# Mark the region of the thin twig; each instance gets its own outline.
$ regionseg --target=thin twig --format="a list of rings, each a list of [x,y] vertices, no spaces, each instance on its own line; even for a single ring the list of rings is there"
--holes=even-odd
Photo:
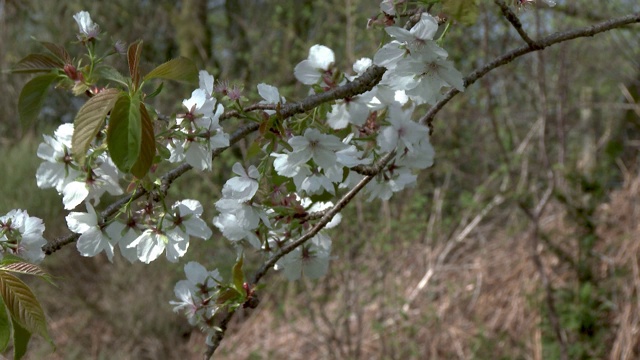
[[[352,97],[370,90],[380,81],[386,69],[378,66],[372,66],[354,81],[319,94],[312,95],[299,102],[282,105],[278,113],[281,118],[285,119],[297,114],[306,112],[324,103],[342,98]],[[149,193],[145,188],[138,187],[134,193],[123,197],[115,201],[100,213],[101,222],[105,222],[116,213],[125,205]],[[161,184],[160,191],[165,194],[173,182],[193,167],[185,163],[171,170],[160,177]],[[60,237],[47,243],[42,248],[46,255],[50,255],[64,246],[74,242],[79,238],[79,234],[71,233]],[[234,144],[259,128],[259,124],[253,123],[239,129],[230,137],[230,146]],[[270,108],[261,103],[244,108],[244,112],[257,109]],[[229,147],[212,150],[212,158],[216,157]],[[239,115],[235,110],[221,116],[227,118]]]
[[[531,52],[538,51],[555,44],[583,37],[588,37],[627,25],[640,22],[640,13],[637,13],[601,22],[595,25],[585,27],[578,29],[555,33],[537,41],[538,47],[535,48],[528,45],[518,48],[498,57],[489,63],[475,70],[464,79],[465,88],[467,88],[485,75],[494,69],[509,63],[515,59]],[[432,122],[436,115],[453,97],[461,92],[455,88],[448,91],[441,100],[436,103],[419,121],[422,124],[426,124],[431,128]]]
[[[306,242],[313,237],[331,221],[335,215],[339,213],[376,175],[368,175],[363,178],[355,187],[345,194],[342,197],[338,202],[323,215],[313,228],[299,238],[280,249],[277,253],[271,256],[259,269],[255,274],[252,280],[252,285],[256,285],[268,272],[277,262],[281,258]],[[226,325],[223,327],[219,325],[220,331],[217,331],[212,340],[212,345],[210,345],[204,355],[204,359],[207,360],[211,357],[218,347],[226,332],[226,326],[236,312],[228,311],[221,320],[221,324]],[[391,159],[395,156],[395,152],[390,152],[380,159],[375,166],[379,173]]]
[[[500,7],[502,12],[504,16],[513,26],[520,36],[531,48],[538,49],[540,45],[536,42],[530,38],[523,28],[522,24],[516,14],[501,0],[494,0],[495,3]]]

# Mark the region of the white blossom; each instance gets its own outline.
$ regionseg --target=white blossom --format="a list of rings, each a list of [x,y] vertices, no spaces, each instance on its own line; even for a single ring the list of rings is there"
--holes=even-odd
[[[100,30],[99,26],[92,21],[90,14],[86,11],[80,11],[73,16],[79,28],[80,36],[81,37],[86,39],[90,39],[95,38],[99,34]]]
[[[82,256],[92,257],[104,251],[110,261],[113,259],[113,241],[103,230],[103,226],[100,222],[98,215],[93,207],[87,201],[86,205],[88,213],[80,212],[71,212],[66,218],[68,228],[73,232],[80,234],[76,244],[78,250]]]
[[[308,85],[312,85],[318,83],[322,76],[331,66],[335,61],[335,57],[333,51],[328,47],[321,45],[313,45],[310,49],[308,58],[296,65],[294,72],[295,78],[302,83]]]
[[[13,209],[4,216],[0,217],[0,255],[7,253],[21,257],[28,261],[35,263],[39,263],[44,259],[45,255],[42,249],[46,242],[43,236],[45,228],[42,220],[36,217],[32,217],[28,215],[27,211],[18,209]]]

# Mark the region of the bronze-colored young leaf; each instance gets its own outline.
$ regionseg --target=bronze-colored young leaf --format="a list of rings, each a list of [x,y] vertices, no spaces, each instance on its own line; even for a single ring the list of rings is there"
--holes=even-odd
[[[130,75],[132,79],[132,83],[134,90],[138,89],[140,82],[140,72],[139,65],[142,48],[142,41],[140,40],[133,43],[129,46],[127,54],[128,63],[129,67]]]
[[[107,131],[107,143],[111,157],[115,165],[123,172],[128,173],[138,158],[140,151],[142,132],[140,108],[140,98],[138,94],[131,97],[123,92],[118,98],[112,110]]]
[[[141,135],[140,151],[137,160],[131,169],[131,173],[138,178],[143,178],[149,170],[153,162],[156,152],[156,144],[153,123],[144,103],[140,103]]]
[[[25,84],[20,94],[18,102],[18,108],[22,127],[25,129],[29,128],[38,115],[43,104],[49,87],[58,77],[58,75],[51,73],[47,74],[41,75],[35,77]]]
[[[174,59],[160,65],[147,74],[144,78],[145,81],[156,78],[193,83],[198,83],[198,70],[194,63],[190,60],[183,57]]]
[[[74,121],[74,131],[72,139],[72,150],[76,159],[80,164],[84,163],[86,153],[89,148],[91,142],[95,137],[101,128],[107,115],[113,107],[120,93],[118,89],[105,89],[88,100],[80,109]]]
[[[13,68],[11,72],[18,73],[26,73],[49,72],[54,69],[61,69],[64,67],[64,63],[58,59],[48,54],[29,54],[18,62]]]
[[[13,320],[29,332],[39,334],[48,341],[51,342],[43,309],[33,293],[26,284],[16,277],[4,271],[0,271],[0,294]]]
[[[65,48],[59,45],[49,42],[43,41],[39,42],[48,50],[60,60],[61,60],[63,64],[70,63],[71,63],[71,58],[65,49]]]
[[[5,307],[4,303],[0,297],[0,353],[4,352],[8,346],[10,340],[11,334],[12,325]]]

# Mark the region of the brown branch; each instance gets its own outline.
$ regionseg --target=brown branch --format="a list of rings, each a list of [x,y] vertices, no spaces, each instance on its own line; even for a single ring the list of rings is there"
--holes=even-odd
[[[342,98],[352,97],[370,90],[379,83],[386,69],[378,66],[372,66],[354,81],[319,94],[312,95],[299,102],[285,104],[280,107],[279,116],[285,119],[297,114],[306,112],[324,103]],[[125,196],[117,200],[100,213],[100,218],[103,223],[115,214],[125,205],[149,193],[145,188],[138,187],[133,194]],[[174,181],[192,168],[189,164],[185,163],[169,171],[160,178],[162,184],[158,190],[165,194]],[[79,234],[72,233],[60,237],[47,243],[42,248],[46,255],[50,255],[64,246],[74,242],[79,238]],[[253,123],[237,130],[230,138],[230,146],[234,144],[259,128],[259,123]],[[243,109],[248,111],[273,107],[267,104],[256,104]],[[212,152],[212,159],[219,155],[229,147],[217,149]],[[231,111],[222,115],[225,119],[239,115],[236,111]]]
[[[337,214],[375,177],[375,174],[366,176],[351,190],[342,196],[342,198],[320,218],[313,228],[299,238],[280,249],[277,253],[271,256],[259,269],[255,274],[252,281],[252,285],[256,285],[281,258],[306,242],[312,238],[330,222],[336,214]],[[226,326],[236,312],[229,310],[220,321],[218,327],[219,329],[212,340],[212,344],[207,350],[203,359],[208,360],[213,354],[219,346],[226,332]],[[378,161],[374,166],[378,173],[382,170],[389,161],[395,156],[395,152],[390,152]]]
[[[552,45],[582,37],[590,37],[594,35],[627,25],[640,22],[640,13],[638,13],[604,21],[594,25],[581,28],[552,34],[537,41],[538,47],[532,47],[528,45],[516,49],[496,58],[489,63],[475,70],[464,79],[465,88],[467,88],[485,75],[494,69],[507,64],[519,57],[532,52],[542,50]],[[433,120],[438,112],[455,96],[461,92],[455,88],[448,91],[441,100],[436,103],[419,121],[422,124],[427,124],[431,129]]]
[[[520,36],[530,47],[534,49],[538,49],[540,45],[530,38],[523,28],[522,24],[516,14],[501,0],[493,0],[500,8],[504,16],[513,26]]]

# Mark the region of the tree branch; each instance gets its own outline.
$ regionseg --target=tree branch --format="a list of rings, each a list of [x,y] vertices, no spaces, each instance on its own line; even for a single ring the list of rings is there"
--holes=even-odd
[[[281,118],[285,119],[297,114],[306,112],[324,103],[338,99],[358,95],[370,90],[379,83],[386,69],[378,66],[372,66],[354,81],[319,94],[312,95],[299,102],[285,104],[281,106],[278,114]],[[149,193],[146,189],[139,186],[133,194],[125,196],[117,200],[100,213],[101,222],[105,222],[116,213],[125,205]],[[160,178],[161,184],[159,191],[166,194],[174,180],[193,168],[185,163],[169,171]],[[79,238],[79,234],[72,233],[60,237],[47,243],[42,248],[46,255],[50,255],[64,246],[74,242]],[[230,137],[230,146],[234,144],[259,128],[259,123],[253,123],[239,129]],[[234,110],[221,115],[221,120],[239,116],[238,112]],[[243,109],[249,111],[267,108],[264,104],[256,104]],[[216,157],[229,147],[212,150],[212,158]],[[274,105],[268,105],[269,109]]]
[[[376,169],[376,174],[365,176],[355,187],[345,194],[342,197],[336,204],[323,215],[313,228],[296,240],[280,249],[277,253],[271,256],[259,269],[255,274],[252,280],[252,285],[256,285],[281,258],[306,242],[312,238],[330,222],[336,214],[340,212],[385,166],[395,155],[395,152],[390,152],[383,157],[372,167]],[[227,325],[236,312],[228,311],[220,321],[218,328],[221,330],[217,332],[212,340],[212,344],[207,350],[203,359],[208,360],[213,354],[219,346],[225,334]]]
[[[494,0],[495,3],[500,7],[502,12],[504,16],[513,26],[520,36],[530,47],[534,49],[538,49],[540,45],[530,38],[523,28],[522,24],[516,14],[501,0]]]
[[[498,57],[489,63],[475,70],[464,79],[465,89],[476,81],[494,69],[509,63],[515,59],[528,53],[541,50],[552,45],[578,38],[594,36],[594,35],[627,25],[640,22],[640,13],[638,13],[609,20],[590,26],[578,29],[555,33],[537,41],[538,48],[527,45],[511,51],[503,55]],[[426,124],[431,128],[432,123],[435,116],[453,97],[461,92],[455,88],[448,91],[441,100],[436,103],[419,121],[422,124]]]

